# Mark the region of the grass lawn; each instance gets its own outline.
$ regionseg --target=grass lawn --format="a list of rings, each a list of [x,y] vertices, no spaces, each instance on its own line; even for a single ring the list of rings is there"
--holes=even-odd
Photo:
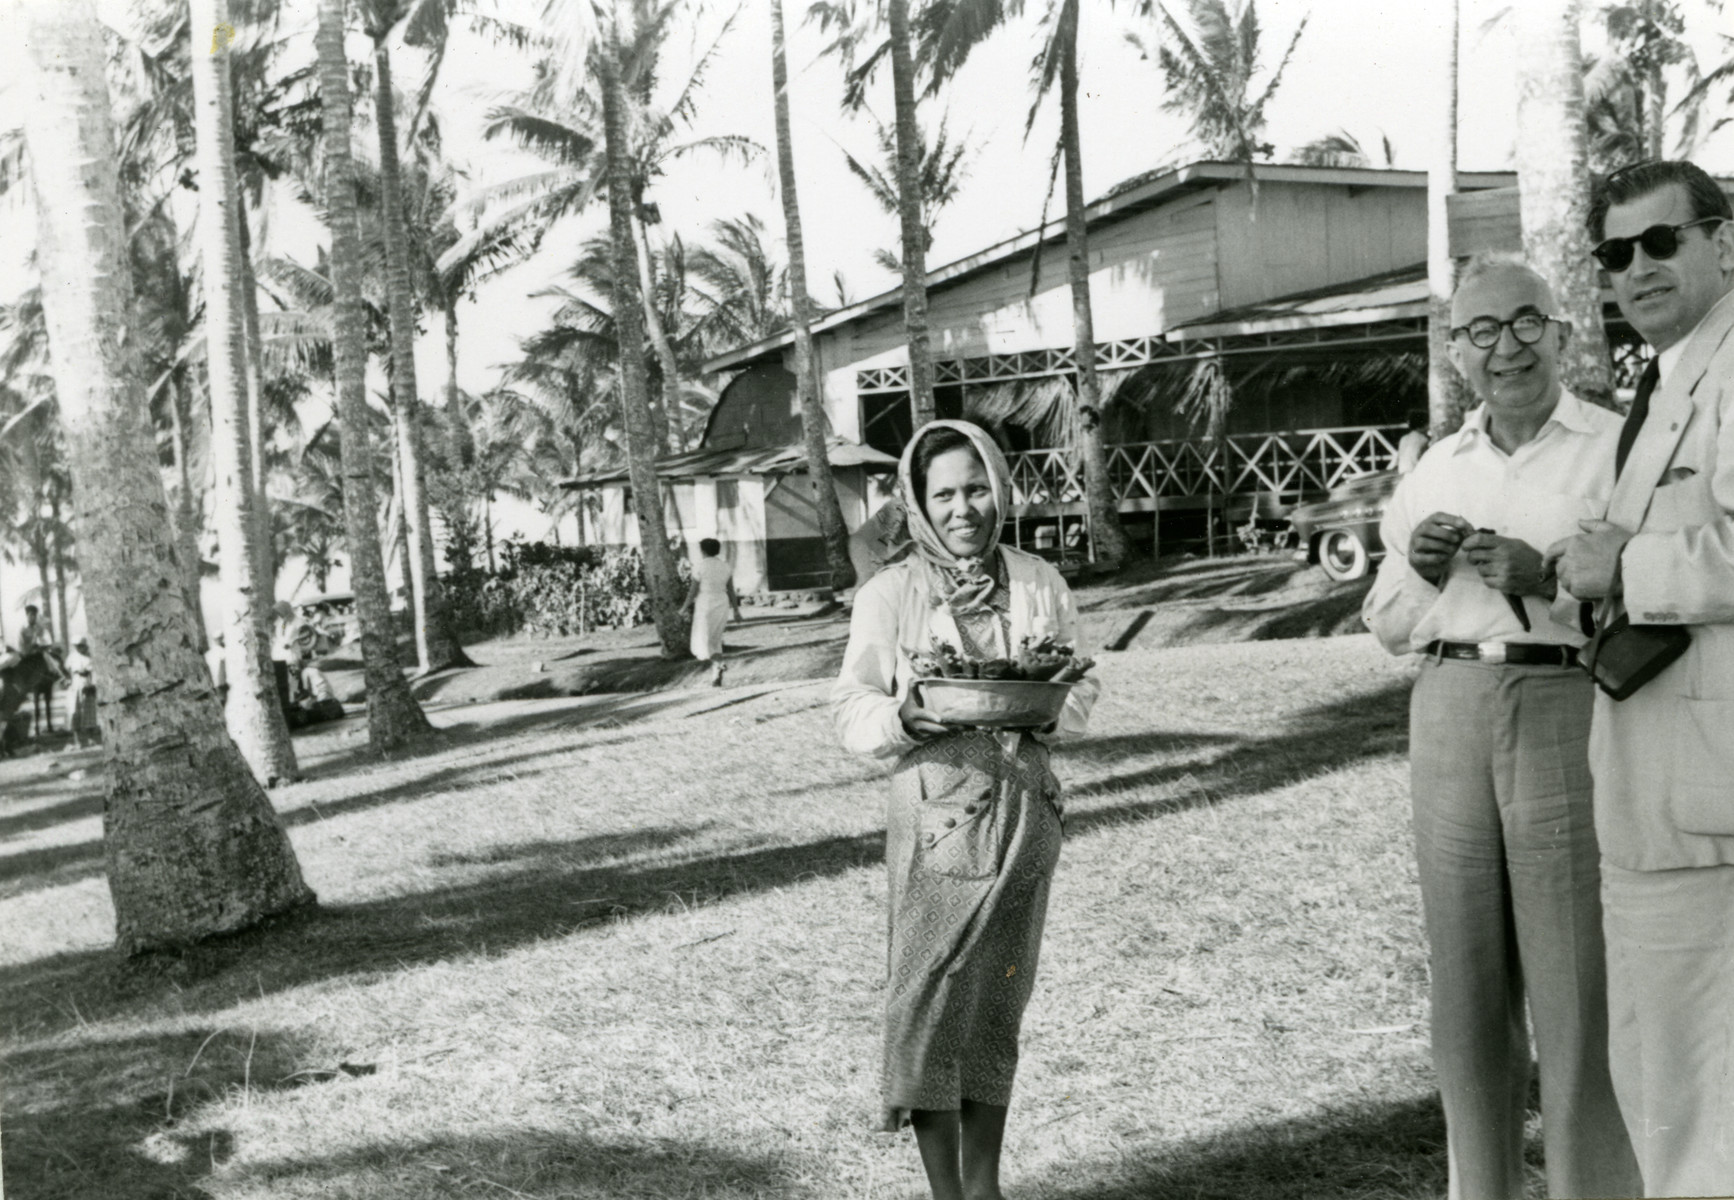
[[[126,964],[112,957],[95,782],[0,763],[0,1010],[5,1019],[3,1170],[8,1197],[647,1197],[904,1197],[922,1194],[912,1136],[873,1134],[884,930],[883,778],[834,746],[822,683],[729,687],[448,710],[449,737],[417,757],[375,764],[342,728],[297,740],[313,778],[273,793],[322,907],[315,913],[185,953]],[[1425,963],[1407,822],[1406,675],[1365,636],[1128,651],[1101,655],[1106,693],[1090,737],[1056,755],[1070,818],[1010,1124],[1006,1182],[1011,1197],[1088,1200],[1145,1197],[1442,1196],[1444,1135],[1424,1045]]]

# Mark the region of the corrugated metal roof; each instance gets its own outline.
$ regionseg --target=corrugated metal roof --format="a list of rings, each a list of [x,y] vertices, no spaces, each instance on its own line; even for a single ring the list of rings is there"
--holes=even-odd
[[[680,480],[707,477],[759,476],[805,473],[805,449],[799,442],[784,446],[716,449],[703,449],[659,458],[655,464],[659,479]],[[827,458],[833,467],[860,466],[894,468],[899,460],[872,447],[832,437],[828,442]],[[620,465],[580,474],[559,483],[562,488],[574,490],[628,480],[627,467]]]
[[[1086,220],[1091,226],[1116,220],[1159,204],[1176,193],[1239,182],[1247,176],[1244,164],[1196,162],[1171,168],[1160,168],[1123,182],[1086,207]],[[1322,168],[1260,163],[1254,168],[1259,182],[1325,184],[1360,188],[1371,187],[1425,188],[1426,172],[1371,168]],[[1063,243],[1065,234],[1063,217],[1038,229],[1024,232],[928,272],[927,287],[931,292],[1028,251],[1039,242]],[[785,330],[710,358],[702,368],[707,372],[736,369],[781,355],[781,350],[793,342],[792,330]],[[815,334],[846,325],[872,314],[901,305],[901,286],[822,316],[811,325]],[[1480,189],[1510,184],[1516,176],[1508,172],[1459,172],[1459,189]]]
[[[1231,309],[1178,325],[1165,335],[1167,341],[1178,342],[1329,327],[1426,316],[1428,287],[1425,263],[1390,272]]]

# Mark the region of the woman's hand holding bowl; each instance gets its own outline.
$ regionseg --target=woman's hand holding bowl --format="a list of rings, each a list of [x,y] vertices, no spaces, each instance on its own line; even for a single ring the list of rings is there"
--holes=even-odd
[[[900,706],[899,715],[903,728],[920,742],[955,731],[957,727],[940,721],[932,712],[918,703],[913,688]]]

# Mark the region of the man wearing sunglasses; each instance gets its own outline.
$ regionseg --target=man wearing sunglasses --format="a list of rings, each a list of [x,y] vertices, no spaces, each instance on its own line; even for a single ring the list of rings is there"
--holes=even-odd
[[[1432,1055],[1446,1117],[1451,1196],[1459,1200],[1507,1200],[1524,1192],[1523,1146],[1530,1071],[1526,999],[1538,1050],[1548,1195],[1579,1197],[1635,1196],[1639,1175],[1608,1072],[1605,967],[1588,756],[1593,684],[1575,664],[1584,641],[1574,602],[1561,604],[1540,550],[1606,510],[1620,419],[1565,392],[1559,377],[1560,353],[1570,334],[1547,283],[1520,260],[1494,257],[1471,263],[1452,299],[1450,357],[1481,402],[1402,479],[1386,510],[1381,533],[1388,552],[1362,611],[1367,624],[1391,653],[1422,656],[1410,708],[1411,787],[1417,864],[1429,947]]]
[[[1656,352],[1625,424],[1616,455],[1617,479],[1606,516],[1550,550],[1563,589],[1579,599],[1596,601],[1603,626],[1625,613],[1633,624],[1684,626],[1692,639],[1683,654],[1623,701],[1597,695],[1591,743],[1608,961],[1612,1072],[1649,1196],[1734,1195],[1734,293],[1734,235],[1728,198],[1707,174],[1688,162],[1653,162],[1616,172],[1599,191],[1589,215],[1592,237],[1623,314]]]

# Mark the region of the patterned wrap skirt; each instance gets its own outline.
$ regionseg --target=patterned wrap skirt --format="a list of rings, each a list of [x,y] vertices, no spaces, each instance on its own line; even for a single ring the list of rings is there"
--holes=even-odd
[[[1062,821],[1059,783],[1050,769],[1047,746],[1024,734],[969,731],[936,738],[907,752],[894,767],[888,816],[889,954],[882,1090],[884,1131],[896,1131],[913,1110],[956,1110],[962,1100],[1008,1105],[1017,1063],[1020,1022],[1032,993],[1052,877],[1060,852]]]

